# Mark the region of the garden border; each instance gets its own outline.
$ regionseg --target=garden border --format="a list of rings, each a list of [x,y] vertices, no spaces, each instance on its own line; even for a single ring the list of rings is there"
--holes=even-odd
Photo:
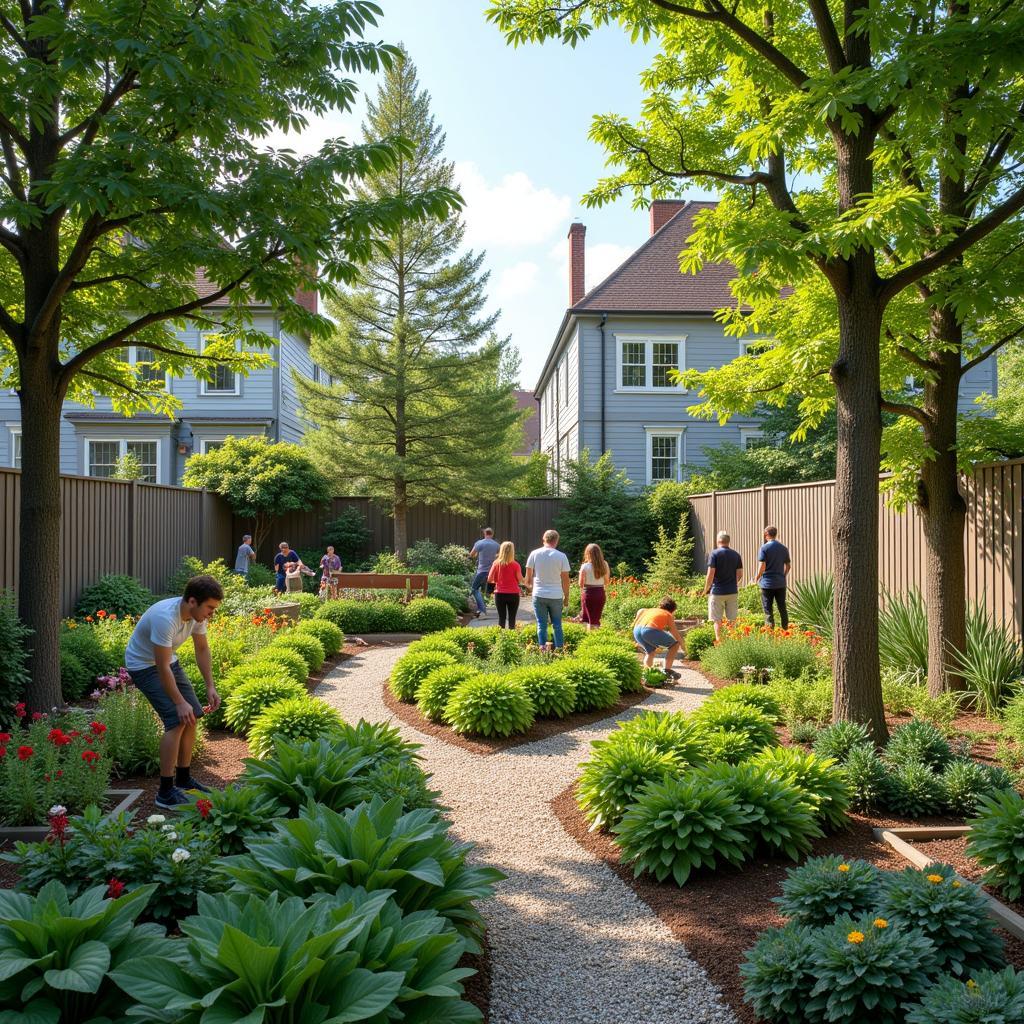
[[[0,827],[0,842],[38,842],[44,840],[51,830],[48,824],[39,826],[10,826]],[[109,819],[129,810],[144,794],[145,790],[137,788],[110,788],[105,791],[105,796],[121,796],[121,801],[104,815],[104,819]]]

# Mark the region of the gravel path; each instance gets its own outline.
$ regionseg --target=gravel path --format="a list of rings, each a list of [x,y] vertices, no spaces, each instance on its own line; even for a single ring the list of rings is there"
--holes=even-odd
[[[509,875],[490,904],[484,907],[491,951],[491,1024],[732,1024],[736,1020],[702,970],[669,931],[614,873],[587,854],[563,831],[548,803],[573,781],[592,740],[609,734],[616,721],[607,720],[490,756],[472,754],[394,720],[407,738],[423,745],[422,754],[462,839],[477,843],[477,856]],[[370,650],[341,663],[318,687],[315,693],[336,707],[347,721],[392,719],[381,697],[381,686],[404,647]],[[676,689],[654,692],[638,709],[690,710],[711,690],[699,674],[685,670]],[[633,709],[617,717],[624,720],[637,712]]]

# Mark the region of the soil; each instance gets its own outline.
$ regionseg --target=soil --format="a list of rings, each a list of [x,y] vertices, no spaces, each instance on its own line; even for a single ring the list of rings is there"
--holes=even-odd
[[[483,1016],[483,1024],[488,1024],[490,1019],[489,1015],[491,984],[490,951],[486,934],[483,941],[483,950],[479,955],[465,954],[459,964],[459,967],[473,969],[478,973],[466,978],[463,982],[465,1000],[471,1003],[479,1009]]]
[[[385,682],[383,686],[383,698],[389,710],[403,722],[425,734],[477,754],[488,755],[560,734],[620,713],[641,702],[654,691],[646,688],[642,692],[622,694],[618,702],[610,708],[585,713],[573,714],[564,719],[538,719],[530,730],[512,736],[492,738],[462,736],[446,726],[429,721],[419,710],[417,706],[399,701]]]

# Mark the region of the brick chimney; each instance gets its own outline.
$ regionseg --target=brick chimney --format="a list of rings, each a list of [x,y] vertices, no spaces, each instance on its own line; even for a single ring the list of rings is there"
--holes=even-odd
[[[654,200],[649,207],[650,217],[650,234],[652,235],[656,232],[682,209],[687,205],[687,200]]]
[[[569,305],[574,306],[585,296],[585,225],[579,222],[573,222],[570,227],[568,235],[570,252],[569,269]]]
[[[318,304],[319,294],[315,289],[306,290],[300,286],[296,290],[294,296],[295,302],[310,312],[314,313],[318,313]],[[317,279],[318,274],[315,267],[312,272],[313,279]]]

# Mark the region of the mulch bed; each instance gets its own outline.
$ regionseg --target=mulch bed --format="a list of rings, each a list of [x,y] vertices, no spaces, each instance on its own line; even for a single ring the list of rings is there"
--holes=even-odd
[[[488,1024],[489,1020],[491,985],[491,956],[488,940],[485,934],[483,941],[483,950],[479,955],[465,954],[458,967],[474,969],[477,973],[467,978],[462,982],[464,989],[464,999],[478,1008],[483,1016],[483,1024]]]
[[[530,730],[512,736],[501,738],[467,737],[456,733],[449,727],[431,722],[421,713],[416,705],[399,701],[385,682],[382,692],[385,704],[397,718],[420,732],[476,754],[487,755],[544,739],[614,716],[638,704],[657,691],[645,688],[643,692],[622,694],[617,704],[603,710],[574,714],[564,719],[538,719]]]

